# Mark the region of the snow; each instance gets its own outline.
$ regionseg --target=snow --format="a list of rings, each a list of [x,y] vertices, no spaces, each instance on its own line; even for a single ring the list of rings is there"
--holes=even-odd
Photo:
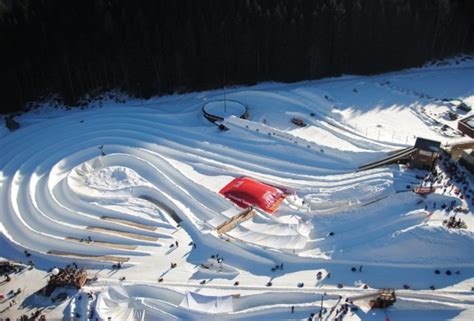
[[[387,314],[391,320],[468,320],[473,312],[472,288],[474,284],[474,221],[471,204],[451,191],[441,192],[449,178],[443,176],[435,193],[422,197],[410,191],[428,173],[395,165],[357,172],[359,166],[385,157],[389,153],[413,144],[417,136],[437,140],[444,145],[469,140],[456,130],[456,122],[445,118],[446,111],[456,111],[446,100],[460,99],[470,105],[474,100],[474,67],[469,59],[458,65],[432,66],[373,76],[350,76],[289,84],[270,83],[226,89],[225,133],[202,117],[203,104],[217,113],[222,107],[223,90],[153,98],[146,101],[130,99],[123,105],[109,100],[83,110],[60,110],[46,107],[18,116],[22,128],[12,133],[0,131],[0,255],[12,260],[36,262],[36,269],[14,277],[14,283],[0,287],[1,292],[20,287],[29,295],[45,284],[49,269],[76,261],[99,279],[80,291],[73,290],[67,302],[49,307],[47,319],[74,318],[77,312],[83,321],[91,312],[101,320],[170,320],[183,319],[216,320],[307,319],[311,313],[318,313],[322,294],[325,308],[340,307],[339,296],[345,298],[388,287],[397,289],[397,303],[388,309],[350,312],[343,320],[381,320]],[[227,183],[244,175],[278,188],[288,194],[273,216],[255,208],[256,215],[220,236],[215,228],[242,210],[218,193]],[[467,229],[447,229],[441,222],[453,213],[439,207],[452,201],[469,208],[468,214],[456,214],[467,223]],[[0,304],[1,314],[13,318],[44,301],[36,297],[32,306]],[[289,121],[294,117],[302,119],[307,126],[299,127]],[[125,259],[121,269],[111,268],[117,258]],[[248,106],[250,119],[239,118]],[[332,321],[335,311],[322,319]],[[67,252],[71,257],[50,253]],[[32,255],[25,258],[24,249]]]

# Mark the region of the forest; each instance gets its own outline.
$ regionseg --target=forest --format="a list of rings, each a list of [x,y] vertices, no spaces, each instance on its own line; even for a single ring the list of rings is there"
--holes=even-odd
[[[54,97],[67,105],[76,105],[86,97],[93,97],[115,89],[136,97],[147,98],[151,96],[270,81],[288,82],[349,74],[372,74],[420,65],[426,61],[474,51],[474,1],[462,0],[198,0],[127,1],[123,0],[0,0],[0,73],[1,113],[13,112],[28,108],[29,103]]]

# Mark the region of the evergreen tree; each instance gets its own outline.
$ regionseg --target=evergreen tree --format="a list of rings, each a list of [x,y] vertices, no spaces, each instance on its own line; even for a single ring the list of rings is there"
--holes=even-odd
[[[66,2],[58,0],[0,0],[0,92],[2,99],[2,113],[20,110],[30,101],[56,94],[67,104],[75,104],[87,94],[96,95],[111,89],[121,89],[134,96],[145,97],[178,91],[203,89],[238,84],[250,84],[264,80],[291,81],[350,73],[369,74],[418,65],[429,59],[446,57],[458,53],[473,53],[474,46],[474,1],[464,0],[239,0],[220,1],[216,0],[135,1],[117,0],[74,0]]]

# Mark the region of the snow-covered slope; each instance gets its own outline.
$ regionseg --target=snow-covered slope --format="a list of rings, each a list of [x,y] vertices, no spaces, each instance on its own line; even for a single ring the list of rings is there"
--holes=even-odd
[[[288,311],[291,305],[298,305],[294,318],[304,318],[316,310],[315,305],[324,291],[335,295],[330,304],[337,304],[337,296],[360,292],[359,284],[367,283],[374,288],[387,287],[402,288],[404,284],[425,291],[432,285],[445,288],[442,296],[405,292],[401,305],[390,312],[405,320],[412,318],[431,320],[465,316],[463,310],[472,308],[473,300],[458,297],[474,285],[473,224],[472,213],[462,214],[468,229],[451,231],[443,226],[442,219],[449,214],[438,207],[444,203],[468,204],[451,191],[421,198],[405,187],[421,183],[417,176],[426,174],[394,165],[356,173],[357,166],[385,157],[388,153],[413,144],[417,136],[448,143],[461,138],[454,121],[447,120],[444,114],[453,108],[445,99],[460,99],[468,103],[474,102],[474,65],[466,62],[462,67],[424,68],[368,77],[351,76],[292,84],[265,84],[249,87],[226,89],[226,98],[248,107],[250,118],[243,120],[230,115],[222,122],[229,130],[221,131],[203,117],[201,109],[206,102],[223,100],[224,92],[220,90],[156,98],[146,101],[131,100],[125,105],[109,102],[80,111],[61,111],[44,109],[17,117],[23,127],[12,134],[3,129],[0,140],[0,208],[1,256],[22,261],[26,249],[41,270],[75,261],[95,271],[121,261],[126,268],[115,274],[100,274],[96,309],[101,319],[114,315],[114,319],[214,319],[216,314],[228,319],[289,318]],[[218,193],[233,177],[248,176],[291,192],[273,216],[256,208],[256,215],[223,236],[215,232],[218,225],[241,211]],[[197,268],[215,254],[225,258],[225,268]],[[225,308],[212,312],[195,311],[202,300],[204,305],[219,301]],[[448,269],[459,272],[449,277],[434,275],[433,269]],[[119,276],[126,276],[128,288],[107,288],[108,284],[117,285]],[[301,118],[307,126],[299,127],[289,121],[293,118]],[[439,313],[421,314],[431,303]],[[353,318],[374,319],[370,314],[357,313]],[[315,270],[323,273],[323,280],[315,280]],[[242,293],[242,299],[234,298],[231,305],[229,296]],[[297,282],[305,282],[305,288],[297,288]],[[185,296],[193,304],[183,305]],[[274,269],[277,264],[284,264],[284,269]],[[350,272],[353,265],[362,271]],[[346,290],[335,288],[341,282]]]

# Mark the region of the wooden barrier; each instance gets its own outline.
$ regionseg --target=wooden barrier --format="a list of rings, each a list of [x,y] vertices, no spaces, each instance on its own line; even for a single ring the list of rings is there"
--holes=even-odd
[[[128,220],[116,218],[108,216],[102,216],[101,218],[102,220],[117,223],[123,225],[129,226],[145,230],[152,231],[154,231],[158,228],[155,226],[147,225],[140,223]]]
[[[242,212],[224,222],[217,227],[217,233],[222,234],[226,233],[234,228],[238,224],[247,220],[253,217],[256,213],[252,207],[249,207]]]
[[[151,236],[130,232],[115,229],[93,226],[89,226],[85,229],[102,233],[123,236],[129,238],[151,242],[156,242],[158,239],[158,237]]]
[[[59,256],[75,258],[80,259],[84,259],[96,261],[111,262],[118,262],[123,263],[128,262],[130,258],[126,257],[113,256],[109,255],[89,255],[77,253],[69,252],[55,250],[51,250],[47,252],[47,254]]]
[[[75,242],[93,246],[105,247],[112,248],[130,250],[135,250],[137,247],[137,245],[126,244],[110,242],[100,241],[96,240],[92,241],[89,241],[88,239],[73,237],[66,237],[65,239],[69,241],[73,241]]]

